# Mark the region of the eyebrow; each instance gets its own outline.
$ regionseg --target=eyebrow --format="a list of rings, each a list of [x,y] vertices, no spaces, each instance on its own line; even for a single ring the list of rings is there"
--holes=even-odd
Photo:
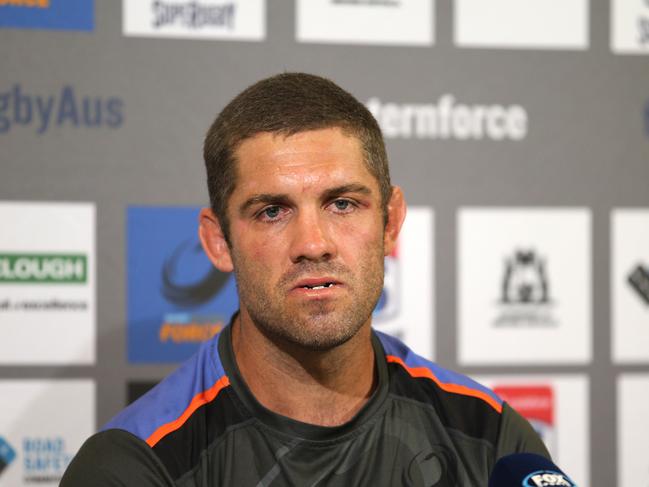
[[[371,195],[372,192],[370,188],[362,184],[358,183],[351,183],[329,189],[324,192],[323,196],[323,200],[328,200],[334,198],[343,194],[352,193],[367,195]]]
[[[242,216],[251,207],[260,204],[286,204],[290,201],[290,197],[284,193],[260,193],[252,196],[239,206],[239,212]],[[322,200],[327,201],[343,194],[354,193],[365,195],[372,195],[372,190],[368,187],[359,183],[351,183],[331,188],[326,190],[322,195]]]

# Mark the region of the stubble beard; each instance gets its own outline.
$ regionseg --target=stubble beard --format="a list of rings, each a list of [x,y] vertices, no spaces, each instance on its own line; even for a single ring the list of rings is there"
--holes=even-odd
[[[376,252],[365,256],[356,275],[341,263],[303,261],[295,265],[281,277],[278,283],[264,282],[257,276],[264,276],[264,270],[255,266],[241,265],[241,261],[233,255],[236,279],[240,302],[246,309],[256,327],[266,336],[271,339],[312,351],[327,351],[348,342],[368,322],[379,298],[383,287],[384,265],[382,248],[378,248]],[[344,282],[345,296],[336,299],[319,301],[297,302],[287,297],[292,282],[309,274],[334,276]]]

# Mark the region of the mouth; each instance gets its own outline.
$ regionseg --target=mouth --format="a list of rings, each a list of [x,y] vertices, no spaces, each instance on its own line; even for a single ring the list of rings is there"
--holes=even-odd
[[[341,285],[341,283],[333,278],[326,277],[324,278],[320,278],[304,279],[300,281],[295,285],[294,289],[317,290],[329,289]]]
[[[301,286],[302,288],[307,289],[314,289],[312,290],[323,289],[328,288],[335,285],[334,283],[328,282],[321,285],[311,286],[307,285]]]

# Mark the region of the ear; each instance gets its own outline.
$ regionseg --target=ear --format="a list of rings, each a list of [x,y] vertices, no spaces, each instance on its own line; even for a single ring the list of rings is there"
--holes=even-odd
[[[225,238],[222,228],[218,219],[210,208],[202,208],[199,217],[199,236],[203,247],[208,257],[217,269],[223,272],[231,272],[233,269],[233,265],[229,247]]]
[[[392,192],[387,209],[387,221],[384,232],[384,248],[385,255],[389,255],[393,250],[395,246],[403,223],[406,215],[406,206],[404,197],[401,188],[397,186],[392,186]]]

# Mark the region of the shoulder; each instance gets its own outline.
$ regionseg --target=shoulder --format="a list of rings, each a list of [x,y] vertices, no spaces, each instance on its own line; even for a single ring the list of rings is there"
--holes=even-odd
[[[197,353],[143,396],[123,410],[104,426],[101,430],[118,429],[125,430],[153,447],[163,438],[183,426],[199,409],[215,400],[223,390],[229,386],[229,380],[223,368],[218,352],[218,340],[219,334],[202,345]]]
[[[382,333],[376,332],[385,352],[386,361],[390,370],[390,386],[392,394],[431,406],[436,412],[444,426],[472,437],[487,440],[495,449],[496,457],[515,452],[530,452],[549,457],[547,450],[530,424],[490,389],[462,374],[445,368],[418,355],[397,339]]]
[[[223,436],[228,427],[242,422],[247,419],[229,392],[231,385],[219,352],[219,338],[228,339],[227,328],[218,335],[203,344],[194,356],[147,393],[125,409],[104,426],[103,431],[121,430],[129,433],[141,441],[156,456],[172,479],[178,479],[198,466],[205,449]]]
[[[112,486],[135,485],[146,487],[165,487],[172,486],[173,482],[162,464],[143,441],[126,431],[111,429],[96,434],[89,438],[83,445],[68,467],[61,481],[61,487],[72,487],[88,485],[90,478],[93,485],[105,487]]]
[[[503,400],[491,390],[463,374],[447,369],[416,354],[398,339],[376,331],[384,350],[390,378],[390,392],[392,396],[416,402],[434,411],[445,428],[476,438],[487,440],[493,445],[497,443],[503,411]]]
[[[480,384],[467,376],[443,367],[418,355],[399,340],[395,338],[380,332],[376,333],[384,349],[387,363],[395,368],[400,369],[411,379],[421,379],[422,383],[431,386],[435,389],[445,393],[478,400],[498,413],[502,412],[503,400],[490,389]]]

